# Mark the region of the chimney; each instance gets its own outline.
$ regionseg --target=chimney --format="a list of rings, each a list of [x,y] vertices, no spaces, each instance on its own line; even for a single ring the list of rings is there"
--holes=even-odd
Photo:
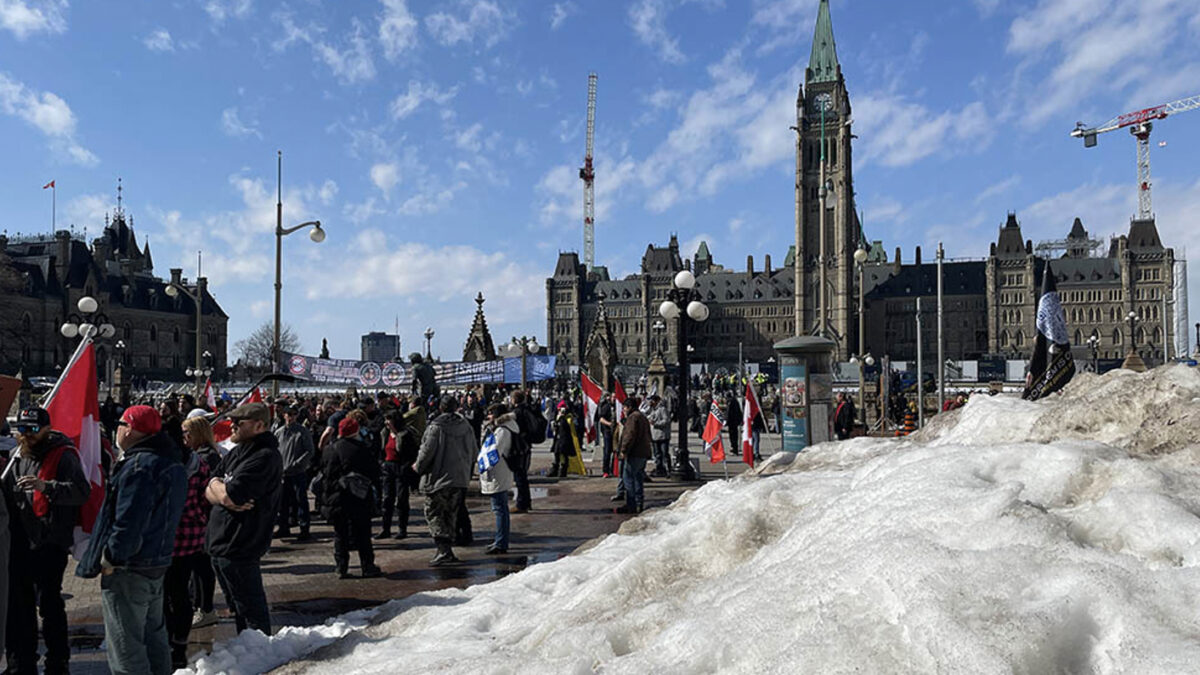
[[[897,246],[896,248],[894,262],[893,266],[895,275],[899,275],[901,271],[902,267],[902,254],[901,247]]]
[[[57,278],[61,284],[65,285],[70,266],[71,236],[70,232],[66,230],[60,230],[55,232],[56,250],[56,256],[55,265]]]
[[[769,276],[772,271],[771,258],[769,253],[764,256],[764,273]]]
[[[8,242],[8,238],[6,234],[0,234],[0,254],[6,253]]]
[[[754,274],[754,269],[753,256],[748,254],[747,259],[747,276],[751,278]]]
[[[915,264],[919,267],[921,264],[921,247],[917,246],[915,249]]]
[[[170,268],[170,284],[182,285],[182,278],[181,276],[182,272],[182,268]]]

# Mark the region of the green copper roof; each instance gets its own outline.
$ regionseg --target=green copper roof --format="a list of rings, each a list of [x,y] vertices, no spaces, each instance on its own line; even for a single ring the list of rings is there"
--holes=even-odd
[[[828,82],[837,82],[838,63],[828,0],[821,0],[815,27],[809,66],[812,76],[809,83]]]
[[[784,261],[784,267],[793,267],[795,263],[795,252],[796,248],[795,245],[790,245]]]
[[[699,245],[696,255],[697,259],[706,259],[711,260],[711,255],[706,241],[702,240]]]

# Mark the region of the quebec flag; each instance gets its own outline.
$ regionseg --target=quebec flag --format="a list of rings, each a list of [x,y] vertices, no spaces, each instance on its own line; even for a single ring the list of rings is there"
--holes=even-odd
[[[1036,320],[1037,337],[1022,398],[1035,400],[1061,389],[1073,377],[1075,370],[1066,323],[1065,312],[1062,308],[1055,277],[1047,259],[1043,273],[1042,289],[1038,304]]]
[[[477,460],[477,466],[479,474],[483,474],[499,463],[500,459],[497,445],[497,441],[494,433],[489,432],[482,445]]]

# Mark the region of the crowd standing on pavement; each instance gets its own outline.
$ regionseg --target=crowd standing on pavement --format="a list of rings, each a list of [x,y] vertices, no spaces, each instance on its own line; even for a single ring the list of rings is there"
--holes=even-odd
[[[351,578],[350,552],[356,552],[360,578],[376,577],[388,573],[375,564],[373,541],[410,535],[412,490],[419,490],[434,554],[427,564],[438,567],[459,562],[453,548],[474,545],[466,495],[475,477],[496,521],[485,554],[506,554],[514,538],[510,516],[533,509],[529,471],[534,446],[549,440],[554,459],[549,476],[583,473],[582,449],[588,422],[580,390],[560,382],[537,389],[494,390],[480,386],[442,393],[430,364],[415,360],[413,392],[290,394],[265,402],[234,403],[223,398],[210,410],[189,395],[121,404],[108,400],[101,406],[101,423],[112,450],[103,452],[103,504],[74,574],[99,581],[109,667],[115,673],[165,673],[186,665],[190,631],[217,623],[213,596],[218,585],[238,631],[251,628],[270,635],[273,625],[262,573],[262,560],[276,540],[310,541],[313,518],[323,518],[334,532],[331,556],[338,579]],[[62,583],[80,513],[92,490],[71,440],[56,430],[47,410],[30,406],[11,425],[16,439],[0,432],[0,453],[12,466],[3,479],[0,506],[0,556],[8,562],[0,576],[0,646],[10,673],[36,673],[40,659],[45,673],[67,673],[70,656]],[[714,380],[683,405],[673,390],[647,392],[644,379],[631,385],[634,394],[620,403],[605,393],[590,422],[595,425],[604,478],[617,478],[621,514],[644,510],[647,463],[654,459],[653,476],[664,476],[673,469],[669,449],[672,426],[682,408],[692,415],[694,433],[711,408],[740,423],[735,381]]]

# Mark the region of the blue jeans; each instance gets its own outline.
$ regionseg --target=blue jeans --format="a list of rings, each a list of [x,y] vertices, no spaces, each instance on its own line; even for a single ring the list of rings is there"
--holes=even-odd
[[[655,463],[655,472],[659,475],[665,475],[670,471],[671,465],[669,446],[669,438],[661,440],[652,440],[652,446]]]
[[[761,432],[757,429],[752,429],[752,439],[753,455],[756,459],[760,457],[760,436]]]
[[[260,563],[259,559],[247,560],[234,560],[213,556],[212,561],[215,573],[229,607],[234,614],[236,629],[239,634],[247,628],[256,629],[267,635],[271,635],[270,615],[262,579]]]
[[[505,550],[509,547],[510,524],[510,516],[508,506],[508,491],[490,494],[491,502],[491,509],[495,516],[496,528],[492,547]]]
[[[172,672],[171,659],[163,611],[163,577],[152,578],[128,569],[115,569],[112,573],[101,575],[101,597],[109,668],[114,675],[166,674]]]
[[[625,489],[626,506],[631,509],[641,510],[644,502],[644,474],[647,458],[637,458],[627,457],[622,466],[622,479]]]

